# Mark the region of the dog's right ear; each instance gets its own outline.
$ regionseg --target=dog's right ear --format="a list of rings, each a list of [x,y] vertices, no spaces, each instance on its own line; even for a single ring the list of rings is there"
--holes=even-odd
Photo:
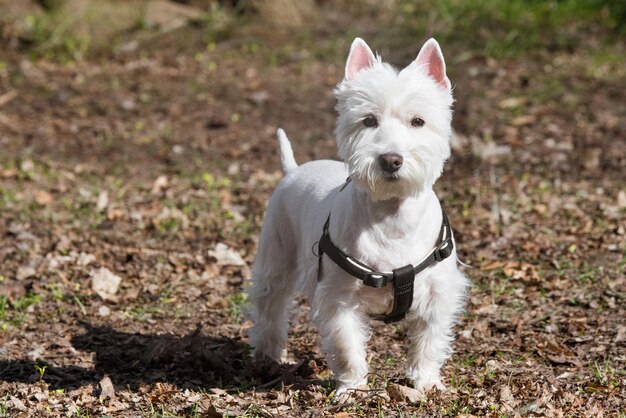
[[[370,68],[374,65],[376,59],[370,48],[363,39],[356,37],[351,46],[345,69],[345,80],[352,80],[356,74],[363,69]]]

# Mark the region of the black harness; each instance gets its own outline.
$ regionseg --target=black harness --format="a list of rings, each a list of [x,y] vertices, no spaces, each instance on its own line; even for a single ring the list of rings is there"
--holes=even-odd
[[[322,235],[318,243],[318,254],[319,260],[318,281],[322,277],[322,259],[325,254],[345,272],[362,281],[364,285],[376,288],[383,288],[389,283],[394,283],[394,301],[392,311],[388,314],[372,316],[373,318],[387,323],[391,323],[403,320],[412,303],[415,276],[427,268],[451,255],[454,247],[449,221],[442,206],[443,221],[435,247],[417,266],[409,265],[395,269],[391,272],[378,272],[350,256],[337,247],[331,240],[329,232],[330,213],[325,223]],[[340,190],[346,187],[346,183]]]

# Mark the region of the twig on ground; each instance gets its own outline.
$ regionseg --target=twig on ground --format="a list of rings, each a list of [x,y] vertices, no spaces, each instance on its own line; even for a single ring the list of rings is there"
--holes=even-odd
[[[299,362],[291,367],[276,378],[262,385],[258,386],[257,385],[257,389],[266,389],[271,388],[275,385],[283,380],[286,374],[290,373],[294,373],[303,365],[304,361],[305,360],[300,360]]]
[[[0,96],[0,106],[2,106],[8,103],[14,99],[18,96],[18,91],[16,90],[12,90],[8,92],[1,95]]]

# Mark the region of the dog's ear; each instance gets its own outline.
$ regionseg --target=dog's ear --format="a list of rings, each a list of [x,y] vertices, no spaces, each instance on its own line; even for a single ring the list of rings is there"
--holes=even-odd
[[[439,45],[435,39],[431,38],[423,45],[415,61],[414,61],[418,66],[426,69],[428,75],[434,79],[441,87],[447,90],[451,90],[451,84],[446,74],[446,68],[444,58]]]
[[[355,38],[351,46],[345,69],[345,80],[352,80],[357,73],[362,70],[373,66],[376,60],[374,55],[369,47],[362,38]]]

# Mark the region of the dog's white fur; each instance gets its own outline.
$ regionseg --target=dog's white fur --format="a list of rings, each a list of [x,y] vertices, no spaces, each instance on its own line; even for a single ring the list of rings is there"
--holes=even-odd
[[[250,333],[250,342],[257,357],[267,356],[277,361],[283,359],[288,330],[288,308],[297,289],[305,294],[312,305],[312,317],[321,332],[323,350],[337,381],[337,395],[366,383],[368,371],[366,345],[370,335],[368,315],[390,312],[393,302],[393,288],[391,284],[382,289],[371,288],[344,272],[327,257],[323,259],[323,275],[318,282],[318,260],[311,250],[321,235],[323,225],[330,212],[330,234],[334,243],[350,255],[379,271],[389,271],[410,263],[416,266],[433,248],[443,221],[440,204],[432,188],[450,154],[452,93],[439,45],[433,38],[423,46],[417,58],[403,70],[398,71],[375,56],[364,41],[357,38],[352,45],[346,66],[346,77],[336,88],[338,120],[335,132],[339,153],[344,162],[323,160],[297,165],[288,139],[282,130],[277,131],[285,176],[270,199],[261,234],[258,252],[253,268],[253,285],[250,292],[254,325]],[[439,369],[451,353],[452,328],[463,307],[469,282],[457,267],[458,260],[455,251],[449,258],[430,267],[416,277],[413,303],[405,320],[410,341],[407,354],[408,376],[419,390],[435,386],[442,388]],[[378,156],[385,153],[398,153],[404,161],[395,179],[390,179],[379,166]],[[366,127],[362,121],[368,116],[376,117],[378,126]],[[411,122],[416,116],[426,121],[423,127],[413,127]],[[353,181],[340,191],[348,174]]]

